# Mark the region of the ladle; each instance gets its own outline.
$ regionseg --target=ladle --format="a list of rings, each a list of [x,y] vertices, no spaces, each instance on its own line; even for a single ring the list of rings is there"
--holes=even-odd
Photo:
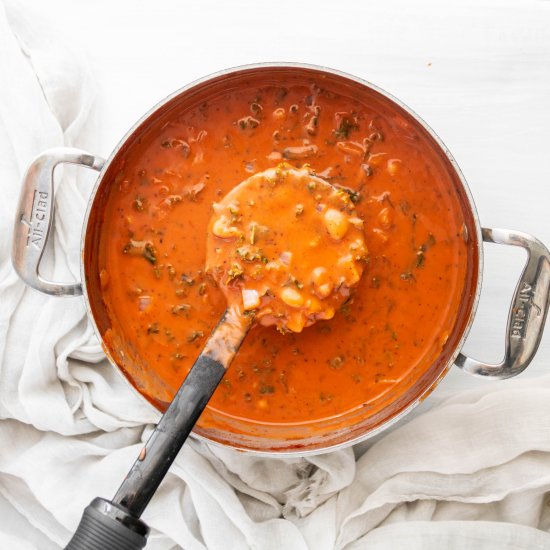
[[[149,530],[140,517],[219,384],[254,322],[275,326],[281,331],[299,332],[319,319],[329,319],[348,297],[351,289],[360,279],[367,253],[363,239],[362,221],[356,217],[352,197],[345,189],[335,187],[303,168],[298,170],[284,163],[275,168],[254,175],[235,187],[215,208],[208,236],[207,268],[224,292],[229,305],[191,369],[112,500],[95,498],[85,510],[76,532],[66,548],[70,550],[131,550],[144,548]],[[276,227],[267,227],[274,220]]]

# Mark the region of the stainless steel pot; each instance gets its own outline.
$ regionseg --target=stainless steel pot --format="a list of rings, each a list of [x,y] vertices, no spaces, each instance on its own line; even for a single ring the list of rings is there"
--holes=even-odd
[[[315,436],[300,426],[284,430],[279,427],[260,427],[244,422],[238,435],[219,429],[207,430],[197,427],[194,434],[207,439],[242,449],[271,454],[304,454],[318,452],[357,442],[380,432],[408,413],[431,391],[453,363],[471,374],[499,379],[512,377],[522,372],[536,353],[542,334],[550,300],[550,253],[542,243],[532,236],[516,231],[481,227],[469,189],[453,157],[435,133],[407,106],[381,89],[361,79],[328,68],[299,64],[260,64],[234,68],[205,77],[175,92],[142,117],[121,141],[107,160],[76,149],[58,148],[47,151],[35,159],[26,174],[16,215],[12,258],[15,269],[26,284],[41,292],[55,296],[84,296],[89,317],[101,342],[106,322],[98,295],[97,275],[92,260],[99,230],[98,214],[102,209],[105,189],[116,164],[143,131],[154,122],[168,118],[173,109],[191,99],[238,83],[239,79],[270,78],[281,81],[293,74],[307,74],[328,82],[334,81],[376,96],[377,100],[385,102],[430,137],[453,177],[466,214],[465,226],[475,264],[473,283],[451,347],[403,398],[387,404],[383,412],[372,417],[358,415],[329,420]],[[472,323],[479,298],[483,261],[483,242],[523,247],[529,256],[515,291],[509,313],[505,344],[505,356],[499,364],[489,364],[467,357],[460,352]],[[100,172],[89,202],[83,229],[81,250],[82,256],[81,283],[62,283],[45,280],[39,273],[40,263],[52,223],[54,211],[53,169],[62,162],[80,165]],[[111,356],[110,361],[121,368]]]

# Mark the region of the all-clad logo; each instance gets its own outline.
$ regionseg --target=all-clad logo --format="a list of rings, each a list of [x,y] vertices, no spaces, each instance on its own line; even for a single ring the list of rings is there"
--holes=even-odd
[[[28,221],[21,217],[21,221],[27,225],[29,229],[27,237],[27,246],[33,246],[39,250],[42,249],[44,242],[44,238],[47,227],[47,213],[49,192],[44,191],[34,191],[33,203],[30,220]]]
[[[528,282],[523,281],[520,289],[516,307],[514,309],[511,329],[511,336],[515,338],[519,338],[523,339],[525,336],[525,330],[526,322],[531,306],[532,290],[532,286],[527,283]]]

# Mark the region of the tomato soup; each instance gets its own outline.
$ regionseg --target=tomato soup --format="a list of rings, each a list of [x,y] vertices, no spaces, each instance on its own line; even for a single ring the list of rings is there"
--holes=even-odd
[[[433,364],[448,346],[457,346],[457,321],[471,287],[473,259],[464,218],[463,199],[438,148],[426,132],[420,132],[407,118],[377,102],[308,76],[283,82],[266,79],[264,84],[244,79],[236,85],[171,110],[170,116],[147,128],[116,164],[106,198],[98,246],[98,271],[106,320],[101,329],[108,351],[143,395],[161,409],[167,406],[226,307],[225,297],[205,269],[207,232],[214,205],[243,180],[283,163],[297,169],[305,168],[348,194],[362,223],[368,256],[359,284],[330,319],[320,320],[300,332],[278,331],[273,327],[253,326],[198,425],[207,428],[212,414],[258,423],[280,425],[313,422],[337,416],[362,406],[376,413],[389,393],[396,398],[408,391]]]

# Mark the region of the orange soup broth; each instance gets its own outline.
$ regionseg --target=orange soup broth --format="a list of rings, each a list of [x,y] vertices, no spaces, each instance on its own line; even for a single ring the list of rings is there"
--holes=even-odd
[[[370,406],[374,412],[389,392],[405,393],[437,359],[454,327],[469,274],[463,215],[455,186],[432,144],[399,115],[339,93],[297,84],[286,86],[247,87],[219,95],[172,116],[171,122],[147,134],[124,158],[111,185],[99,246],[100,274],[103,298],[111,327],[103,335],[110,352],[144,395],[162,408],[168,405],[225,308],[225,297],[205,273],[206,235],[213,204],[241,181],[284,160],[297,168],[308,163],[318,176],[352,191],[358,215],[364,220],[369,259],[352,299],[341,307],[333,319],[316,323],[299,334],[281,334],[271,327],[253,327],[208,407],[225,415],[262,423],[302,423],[337,416],[357,407]],[[205,428],[207,415],[198,424]]]

